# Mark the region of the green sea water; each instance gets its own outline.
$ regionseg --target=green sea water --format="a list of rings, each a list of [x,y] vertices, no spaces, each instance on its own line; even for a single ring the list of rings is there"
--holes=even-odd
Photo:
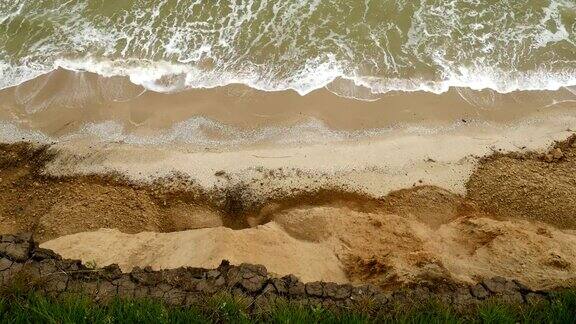
[[[338,78],[374,93],[383,93],[394,90],[444,92],[453,86],[500,91],[556,89],[576,85],[576,0],[347,0],[156,0],[0,0],[0,88],[11,87],[57,68],[94,72],[106,76],[123,75],[151,90],[166,92],[242,83],[258,89],[270,91],[292,89],[304,94],[327,85]]]

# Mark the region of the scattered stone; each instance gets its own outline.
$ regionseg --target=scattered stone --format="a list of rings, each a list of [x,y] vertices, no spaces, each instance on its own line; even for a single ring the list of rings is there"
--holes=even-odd
[[[555,148],[552,152],[553,159],[556,160],[562,159],[564,156],[564,154],[560,148]]]
[[[552,238],[552,234],[551,233],[548,229],[541,227],[542,228],[538,228],[536,232],[539,236],[540,235],[550,238]]]
[[[482,300],[487,298],[488,296],[489,298],[489,293],[481,284],[477,284],[470,288],[470,290],[472,295],[477,298]]]
[[[505,289],[506,279],[502,277],[499,276],[488,279],[484,279],[482,283],[490,292],[495,293],[501,293],[505,291]]]
[[[570,268],[571,267],[571,263],[563,259],[560,255],[553,253],[552,252],[546,261],[546,264],[556,268],[558,269],[565,270]]]
[[[305,284],[305,289],[307,294],[313,296],[318,297],[322,297],[324,291],[321,282],[311,282]]]
[[[564,158],[565,156],[564,152],[559,148],[555,148],[549,152],[545,154],[544,154],[543,158],[546,162],[550,163],[558,161]]]

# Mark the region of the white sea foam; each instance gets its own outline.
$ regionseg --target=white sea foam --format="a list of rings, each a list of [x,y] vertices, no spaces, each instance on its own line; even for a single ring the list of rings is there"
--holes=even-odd
[[[160,92],[171,92],[194,88],[211,88],[234,84],[244,84],[256,89],[266,91],[274,91],[293,90],[303,95],[326,86],[339,78],[352,81],[356,85],[370,89],[375,94],[382,94],[392,91],[422,91],[440,94],[446,92],[452,87],[469,88],[475,90],[490,89],[500,93],[507,93],[524,90],[558,90],[563,87],[576,86],[576,67],[571,70],[552,72],[542,68],[531,72],[504,71],[500,69],[487,67],[462,67],[456,68],[445,65],[450,74],[443,81],[434,81],[414,79],[388,79],[347,75],[335,60],[331,59],[326,62],[310,61],[306,68],[290,79],[283,82],[274,83],[267,80],[262,83],[261,76],[255,73],[235,73],[215,71],[205,71],[192,66],[162,62],[142,62],[126,63],[122,61],[109,61],[99,62],[93,59],[87,59],[82,61],[58,60],[55,64],[55,68],[59,67],[74,71],[87,71],[108,77],[117,76],[127,76],[134,83],[143,86],[149,90]]]
[[[349,80],[349,89],[345,90],[334,87],[327,88],[338,95],[361,100],[377,100],[378,95],[393,91],[401,91],[410,92],[421,91],[439,94],[446,92],[451,88],[468,88],[474,90],[490,89],[500,93],[531,90],[557,90],[564,87],[576,87],[576,68],[553,72],[543,68],[528,72],[506,71],[497,68],[483,67],[461,67],[456,69],[448,65],[444,66],[449,71],[444,80],[438,81],[415,79],[384,78],[367,76],[347,75],[335,60],[319,63],[313,60],[304,68],[288,80],[265,80],[256,72],[237,73],[222,71],[208,71],[200,69],[195,66],[169,62],[131,61],[99,61],[92,58],[78,60],[57,59],[52,68],[37,70],[25,67],[12,68],[0,62],[0,88],[8,88],[25,82],[60,68],[76,72],[85,71],[95,73],[105,77],[123,76],[128,77],[131,82],[152,91],[167,93],[197,88],[212,88],[235,84],[243,84],[262,91],[275,91],[294,90],[303,96],[315,90],[326,87],[338,79]],[[358,89],[352,89],[354,84]]]
[[[23,141],[23,140],[45,144],[52,142],[51,138],[42,133],[38,131],[27,131],[20,128],[16,125],[10,123],[0,122],[0,141],[3,143],[13,143]]]
[[[204,117],[194,117],[176,124],[170,129],[158,134],[146,135],[127,133],[121,124],[113,121],[98,123],[88,123],[73,135],[69,135],[60,139],[67,140],[80,137],[94,137],[107,142],[117,142],[121,141],[125,143],[139,145],[188,144],[202,148],[207,147],[233,148],[242,145],[249,145],[271,143],[292,145],[297,144],[321,144],[385,135],[391,130],[387,128],[350,131],[336,130],[330,128],[320,120],[312,118],[301,123],[291,126],[272,126],[249,130],[242,129],[220,123]]]
[[[93,72],[105,76],[123,76],[151,91],[171,92],[194,88],[211,88],[237,83],[266,91],[294,90],[303,95],[342,79],[362,89],[330,87],[338,95],[370,101],[389,91],[423,91],[442,93],[453,87],[464,87],[476,90],[489,89],[503,93],[521,90],[553,90],[576,85],[576,26],[572,22],[576,6],[571,0],[545,0],[535,3],[529,0],[504,0],[497,2],[440,0],[432,1],[345,2],[325,0],[289,0],[278,2],[259,0],[241,0],[225,5],[216,5],[198,1],[159,1],[149,4],[128,0],[119,4],[111,0],[102,0],[101,6],[84,2],[62,4],[43,0],[34,1],[17,0],[0,7],[0,23],[5,32],[0,35],[0,89],[17,85],[58,68]],[[209,67],[201,67],[204,61],[212,62]]]

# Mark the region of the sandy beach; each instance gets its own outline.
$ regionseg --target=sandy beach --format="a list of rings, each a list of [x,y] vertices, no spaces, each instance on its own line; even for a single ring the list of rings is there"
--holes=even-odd
[[[266,92],[239,85],[232,85],[210,89],[196,89],[173,93],[156,93],[133,84],[125,77],[101,77],[91,73],[57,70],[20,85],[0,91],[0,118],[15,123],[23,130],[45,139],[66,138],[76,135],[102,137],[107,140],[154,144],[184,144],[197,147],[225,147],[241,145],[248,146],[278,142],[284,144],[321,143],[329,140],[358,139],[363,137],[388,134],[391,130],[402,128],[422,133],[453,129],[466,123],[504,125],[548,114],[569,115],[574,103],[574,88],[565,88],[555,91],[521,91],[503,94],[490,90],[476,91],[464,88],[455,88],[441,95],[424,92],[392,92],[378,96],[371,101],[344,98],[331,92],[329,86],[304,96],[292,91]]]
[[[261,92],[240,86],[166,94],[146,92],[121,80],[103,79],[91,74],[58,71],[2,92],[2,158],[0,165],[1,219],[0,232],[9,233],[32,231],[41,244],[67,257],[103,265],[117,263],[126,272],[137,266],[163,269],[184,266],[215,268],[224,258],[234,264],[247,263],[263,264],[276,275],[295,274],[306,282],[319,280],[343,283],[371,283],[383,287],[394,287],[437,278],[469,283],[496,275],[518,279],[536,289],[568,284],[574,280],[576,256],[574,178],[576,113],[572,91],[503,93],[454,90],[442,95],[419,93],[390,94],[376,101],[360,101],[337,96],[325,89],[303,97],[291,92]],[[119,86],[122,94],[135,94],[125,100],[102,98],[104,84]],[[79,91],[83,79],[91,92]]]

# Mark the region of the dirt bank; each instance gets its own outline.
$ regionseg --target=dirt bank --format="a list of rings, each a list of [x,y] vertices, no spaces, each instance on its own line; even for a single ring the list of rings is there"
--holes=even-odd
[[[471,283],[496,275],[520,279],[536,289],[572,281],[576,275],[575,201],[572,193],[576,187],[576,176],[573,172],[576,161],[575,137],[551,147],[549,154],[525,153],[495,154],[482,160],[467,184],[467,196],[461,196],[436,187],[422,185],[394,192],[380,198],[373,198],[339,188],[329,188],[307,192],[303,190],[264,201],[251,198],[240,184],[213,191],[201,190],[185,177],[173,177],[151,185],[130,183],[117,176],[75,176],[60,178],[43,175],[43,166],[51,157],[48,149],[33,149],[26,144],[0,146],[0,232],[33,231],[36,238],[65,256],[95,262],[100,265],[119,263],[125,271],[137,266],[151,265],[156,268],[172,268],[184,265],[214,267],[221,259],[265,264],[271,272],[282,274],[295,273],[305,280],[325,280],[339,282],[370,282],[382,287],[392,287],[418,282],[442,279]]]
[[[576,229],[576,164],[576,138],[573,136],[565,141],[555,144],[547,154],[530,153],[520,154],[515,153],[507,154],[497,154],[484,158],[467,183],[468,197],[484,210],[497,217],[510,218],[521,218],[548,223],[560,228]]]

